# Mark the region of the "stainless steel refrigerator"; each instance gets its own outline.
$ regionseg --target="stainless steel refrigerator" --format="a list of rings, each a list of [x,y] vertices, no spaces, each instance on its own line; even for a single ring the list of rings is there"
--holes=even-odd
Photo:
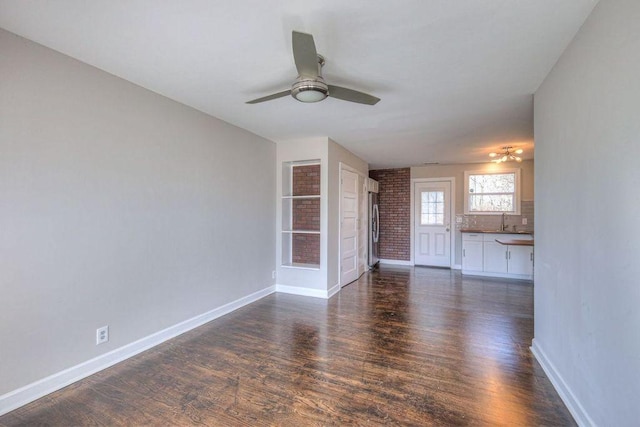
[[[379,263],[378,253],[379,239],[379,218],[378,195],[378,183],[370,178],[369,182],[368,205],[369,218],[368,237],[369,242],[368,249],[368,265],[371,270]]]

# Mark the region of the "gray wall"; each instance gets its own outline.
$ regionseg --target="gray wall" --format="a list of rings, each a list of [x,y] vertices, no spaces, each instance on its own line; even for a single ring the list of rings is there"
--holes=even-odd
[[[0,29],[0,247],[0,395],[272,285],[275,239],[275,144],[257,136],[21,38]],[[110,342],[96,347],[95,328],[109,324]]]
[[[637,216],[640,211],[640,174],[637,163],[640,149],[640,2],[636,0],[601,0],[535,95],[535,133],[536,143],[535,186],[536,241],[535,252],[535,332],[534,349],[538,347],[566,387],[566,393],[584,412],[582,422],[605,426],[636,426],[640,417],[640,235],[637,228]]]

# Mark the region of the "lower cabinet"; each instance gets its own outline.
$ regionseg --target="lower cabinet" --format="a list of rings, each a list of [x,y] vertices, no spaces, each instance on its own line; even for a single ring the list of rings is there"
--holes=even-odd
[[[508,273],[522,275],[533,276],[533,246],[514,246],[508,245]]]
[[[483,272],[504,273],[508,273],[508,247],[494,241],[490,242],[483,242],[484,259],[483,266]]]
[[[498,243],[495,239],[508,240],[527,240],[532,239],[532,235],[514,234],[470,233],[463,233],[463,245],[462,274],[510,278],[533,280],[533,246],[505,245]]]
[[[462,269],[463,273],[468,272],[483,272],[483,235],[480,233],[463,233],[462,262]]]
[[[472,271],[483,271],[483,241],[469,241],[463,243],[463,270]]]

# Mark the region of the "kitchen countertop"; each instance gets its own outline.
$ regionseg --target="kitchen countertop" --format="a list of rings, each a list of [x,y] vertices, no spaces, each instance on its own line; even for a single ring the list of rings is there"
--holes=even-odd
[[[534,240],[516,239],[495,239],[496,242],[502,244],[502,245],[519,246],[534,246]]]
[[[503,231],[497,230],[490,230],[470,229],[461,229],[460,231],[464,233],[482,233],[503,234],[518,234],[533,235],[533,232],[529,231],[511,231],[507,230]]]

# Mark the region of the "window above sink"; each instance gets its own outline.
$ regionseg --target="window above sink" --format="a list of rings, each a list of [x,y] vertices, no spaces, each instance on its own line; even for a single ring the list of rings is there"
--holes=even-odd
[[[464,210],[465,214],[482,215],[490,215],[503,214],[520,215],[520,169],[505,169],[497,172],[471,171],[465,171],[465,187]]]

